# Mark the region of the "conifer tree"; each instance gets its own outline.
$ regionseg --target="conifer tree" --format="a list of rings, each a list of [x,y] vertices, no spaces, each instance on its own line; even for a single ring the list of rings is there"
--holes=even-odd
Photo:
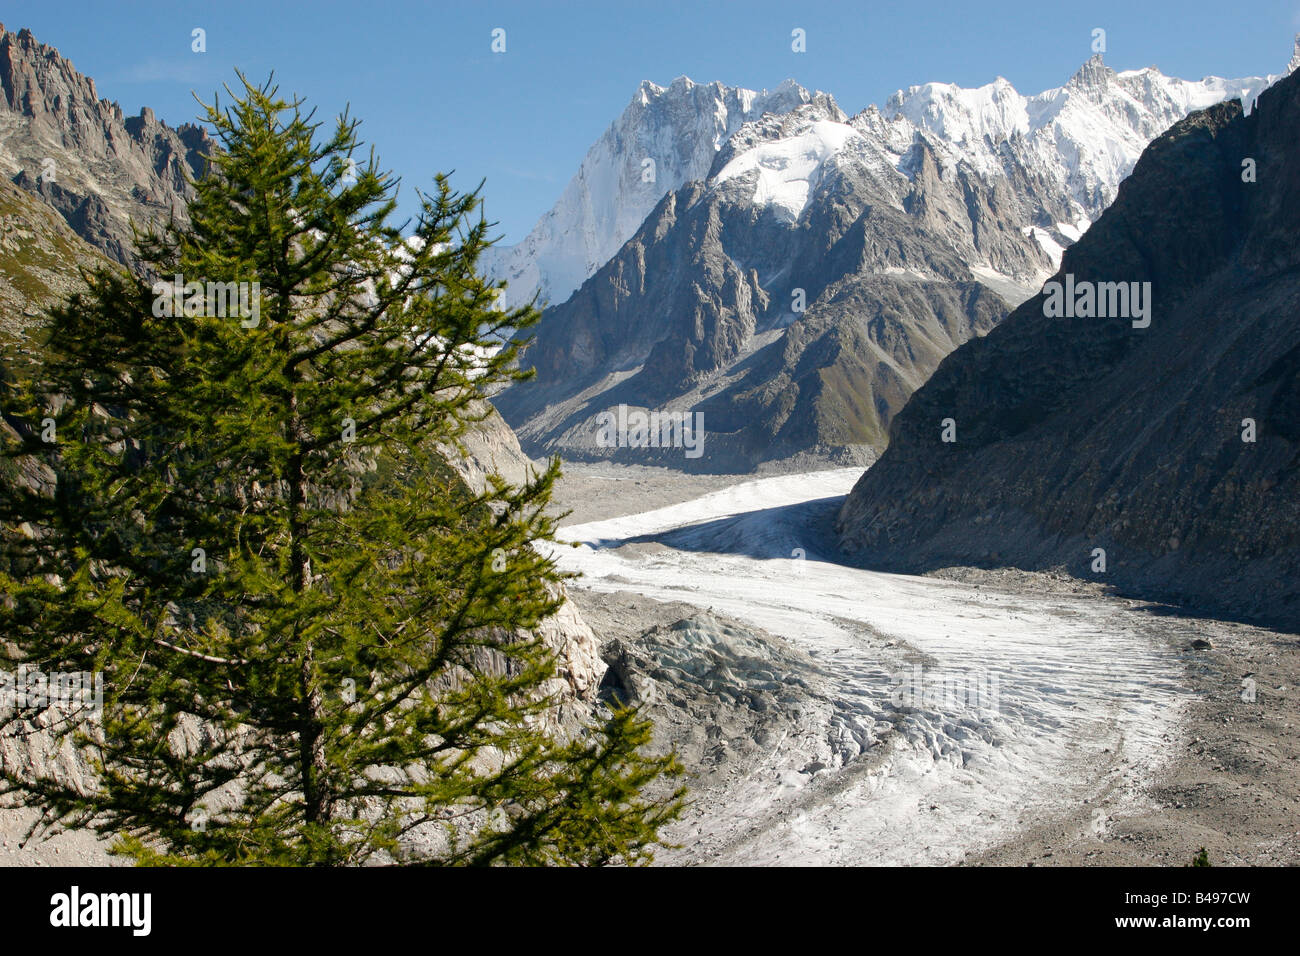
[[[324,130],[300,101],[241,78],[242,89],[204,109],[219,146],[189,208],[189,223],[137,237],[144,276],[101,270],[50,316],[39,363],[5,397],[7,419],[26,423],[4,448],[11,465],[0,499],[0,622],[13,664],[104,675],[103,719],[60,727],[97,769],[98,787],[83,793],[54,778],[8,773],[4,787],[43,808],[46,821],[117,836],[116,849],[144,863],[343,865],[370,861],[589,864],[644,861],[683,802],[674,758],[644,756],[650,726],[623,709],[565,735],[546,719],[557,663],[535,629],[559,607],[561,573],[536,545],[554,533],[546,510],[559,462],[515,488],[496,476],[478,493],[459,478],[442,454],[485,414],[489,390],[516,376],[517,331],[538,320],[535,307],[498,308],[499,287],[480,276],[477,263],[489,241],[478,192],[458,194],[440,174],[409,232],[393,224],[397,181],[360,151],[356,122],[345,114]]]

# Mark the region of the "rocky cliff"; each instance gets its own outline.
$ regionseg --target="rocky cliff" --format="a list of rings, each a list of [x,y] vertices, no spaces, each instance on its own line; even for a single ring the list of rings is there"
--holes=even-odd
[[[77,234],[115,260],[128,264],[133,262],[131,220],[140,225],[173,217],[183,220],[191,191],[185,179],[200,176],[212,144],[203,127],[187,124],[175,129],[158,120],[151,109],[144,107],[138,116],[126,116],[119,104],[99,98],[94,80],[79,73],[54,47],[38,42],[28,30],[9,32],[0,23],[0,172],[53,207]]]

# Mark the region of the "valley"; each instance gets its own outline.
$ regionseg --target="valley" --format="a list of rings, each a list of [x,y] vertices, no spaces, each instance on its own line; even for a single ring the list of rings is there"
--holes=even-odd
[[[1211,865],[1300,865],[1300,324],[1294,226],[1299,217],[1300,36],[1284,72],[1182,80],[1153,68],[1112,69],[1100,52],[1066,61],[1048,89],[1024,96],[1001,75],[977,88],[930,81],[848,113],[830,94],[787,79],[769,91],[678,78],[636,88],[569,180],[547,176],[559,197],[519,242],[480,247],[459,278],[431,270],[429,302],[468,288],[464,334],[535,298],[541,317],[509,364],[533,377],[463,378],[465,422],[427,447],[446,483],[395,470],[414,432],[367,433],[354,396],[321,406],[321,434],[359,440],[383,452],[377,462],[355,460],[356,486],[419,507],[528,481],[552,455],[564,460],[549,510],[560,530],[492,551],[492,575],[541,549],[570,579],[548,582],[549,609],[527,623],[554,656],[536,690],[541,723],[559,739],[593,731],[620,701],[652,719],[654,753],[676,752],[686,770],[687,809],[663,823],[659,865],[1187,866],[1202,849]],[[168,125],[147,105],[131,116],[32,31],[0,29],[0,339],[0,382],[14,394],[49,360],[40,314],[81,284],[80,268],[111,263],[136,273],[153,319],[243,319],[239,348],[294,331],[295,325],[260,315],[265,259],[223,275],[150,274],[133,246],[134,227],[173,219],[188,229],[197,179],[231,144],[197,124]],[[393,644],[381,625],[393,608],[329,565],[367,544],[401,541],[413,522],[394,518],[371,525],[300,567],[300,580],[358,601],[359,660]],[[78,827],[23,844],[35,803],[0,806],[0,866],[124,865],[91,830]],[[18,779],[51,774],[89,793],[99,786],[86,761],[35,723],[0,738],[0,770]],[[313,337],[311,389],[343,390],[372,376],[349,344],[385,315],[383,308],[325,346]],[[367,248],[397,252],[397,273],[426,251],[454,257],[466,246],[392,230]],[[0,489],[27,506],[32,492],[65,487],[55,471],[0,466]],[[519,591],[501,587],[478,633],[510,634]],[[4,560],[43,539],[7,505]],[[19,442],[31,431],[31,403],[0,408],[0,437]],[[517,341],[497,330],[453,353],[494,361]],[[458,312],[435,307],[384,333],[397,342]],[[164,308],[180,288],[206,290],[215,308]],[[470,658],[489,682],[515,665],[504,653]],[[358,247],[347,244],[319,281],[354,274]],[[411,594],[483,594],[421,577]],[[333,303],[370,310],[380,280]],[[338,674],[321,672],[323,692],[303,695],[313,721]],[[441,852],[440,838],[414,832],[401,851]],[[443,806],[471,830],[499,817]],[[277,392],[257,378],[233,406]],[[336,222],[347,239],[366,225],[345,209]],[[674,784],[655,776],[643,789],[666,800]],[[569,105],[553,123],[598,122]],[[247,416],[273,430],[284,409]],[[248,664],[223,650],[206,664]],[[77,326],[62,344],[96,340]]]

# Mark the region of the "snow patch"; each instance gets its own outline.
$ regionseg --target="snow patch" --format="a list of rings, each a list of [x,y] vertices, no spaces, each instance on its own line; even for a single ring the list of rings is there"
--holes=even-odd
[[[1047,255],[1051,258],[1054,269],[1059,268],[1064,249],[1051,235],[1048,231],[1039,227],[1026,227],[1025,234],[1033,236]]]
[[[1086,217],[1080,217],[1076,222],[1072,223],[1060,222],[1056,223],[1056,230],[1072,242],[1077,242],[1090,226],[1092,222]]]
[[[763,207],[775,207],[793,222],[807,206],[827,160],[841,150],[849,141],[860,137],[859,132],[847,124],[830,121],[817,121],[795,136],[773,142],[762,143],[733,158],[713,179],[716,185],[757,171],[753,203]]]

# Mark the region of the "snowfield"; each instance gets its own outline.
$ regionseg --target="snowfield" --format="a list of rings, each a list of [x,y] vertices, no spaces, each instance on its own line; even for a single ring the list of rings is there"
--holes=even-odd
[[[1093,807],[1092,827],[1102,828],[1115,808],[1141,799],[1140,789],[1163,762],[1181,707],[1189,699],[1178,654],[1145,632],[1144,615],[1123,602],[1093,595],[1016,593],[939,579],[872,572],[835,563],[830,520],[862,470],[855,468],[752,480],[669,508],[561,529],[560,538],[580,545],[553,549],[561,568],[585,575],[579,585],[596,591],[633,591],[658,601],[678,601],[717,611],[785,639],[814,659],[835,703],[819,744],[830,757],[805,767],[787,745],[774,747],[769,761],[724,788],[695,793],[695,807],[669,836],[684,848],[661,855],[665,862],[739,864],[947,864],[1004,841],[1047,815]]]
[[[779,141],[762,143],[742,153],[728,163],[713,179],[714,185],[757,172],[753,204],[760,207],[773,206],[790,222],[796,221],[807,207],[827,161],[842,150],[850,140],[861,138],[857,130],[847,124],[830,121],[812,122],[803,132]]]

